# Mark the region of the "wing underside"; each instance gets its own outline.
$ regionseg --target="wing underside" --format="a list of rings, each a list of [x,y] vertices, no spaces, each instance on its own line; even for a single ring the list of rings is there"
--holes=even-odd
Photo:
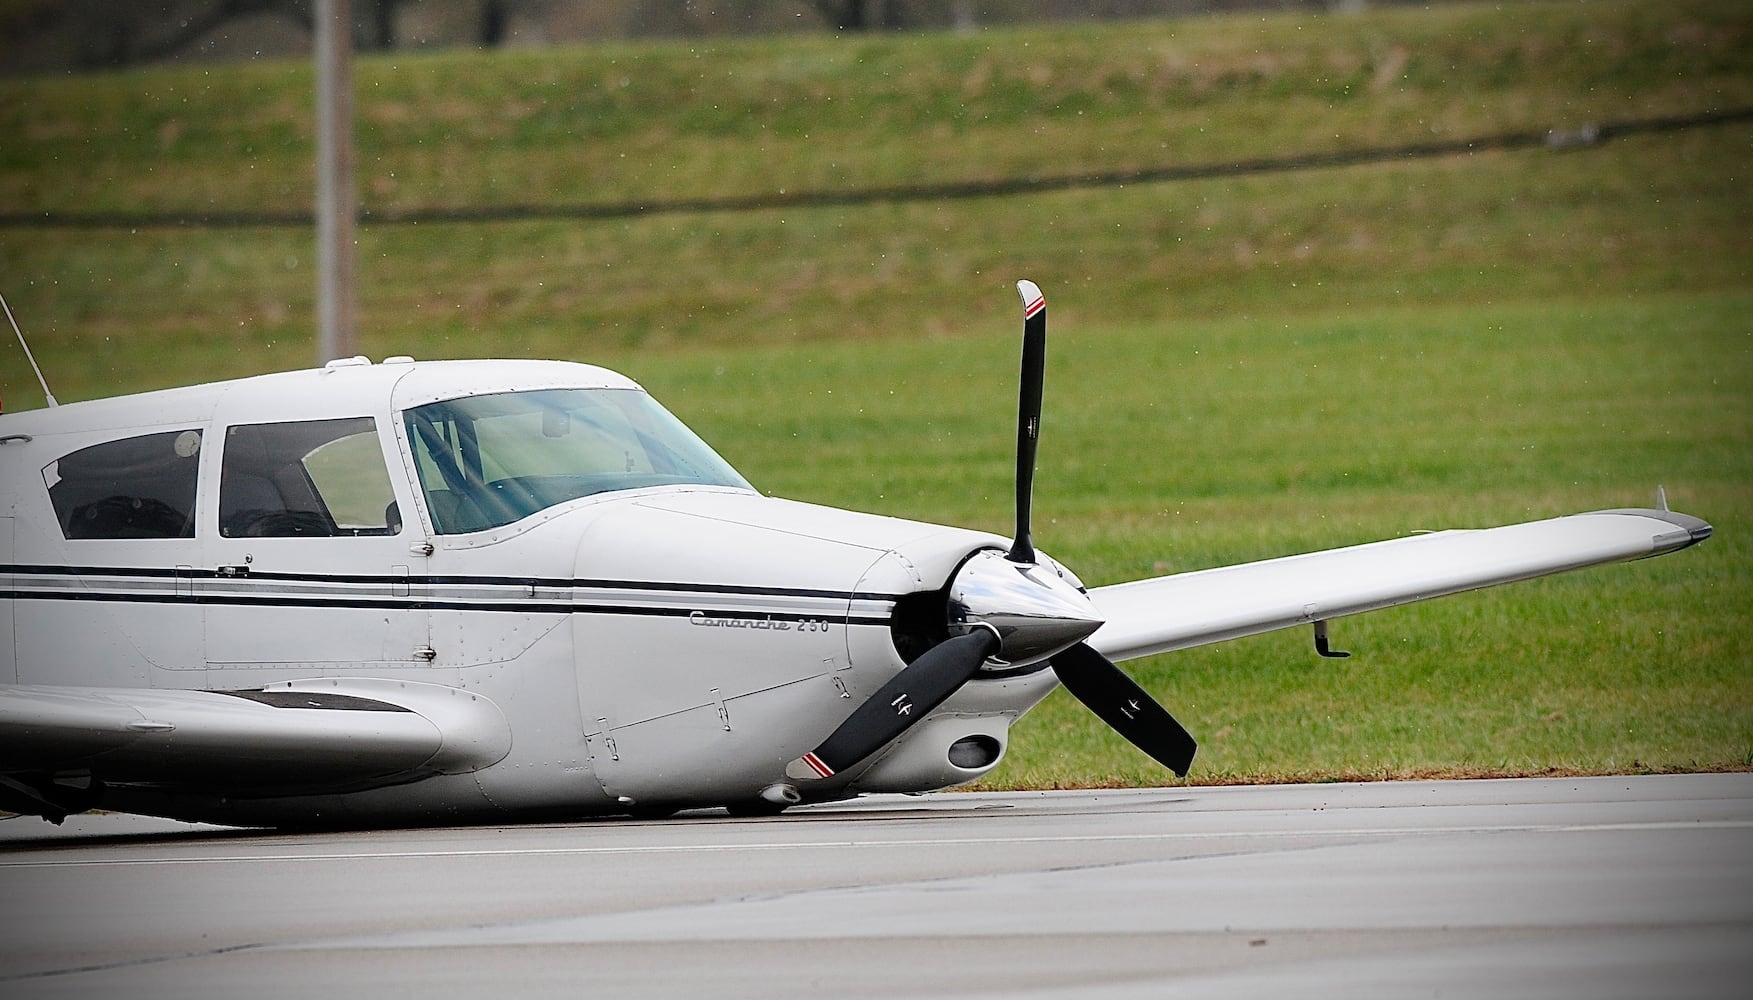
[[[1111,659],[1127,659],[1275,630],[1599,564],[1653,556],[1683,548],[1709,537],[1711,526],[1696,517],[1663,510],[1607,510],[1487,529],[1442,531],[1362,545],[1094,588],[1089,597],[1107,622],[1087,641]]]

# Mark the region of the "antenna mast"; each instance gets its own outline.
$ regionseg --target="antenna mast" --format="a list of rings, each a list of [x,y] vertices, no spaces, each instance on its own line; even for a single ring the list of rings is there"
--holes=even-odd
[[[47,401],[47,405],[52,408],[58,406],[57,402],[49,388],[41,370],[36,361],[2,293],[0,295],[0,308],[4,309],[6,315],[38,379]]]

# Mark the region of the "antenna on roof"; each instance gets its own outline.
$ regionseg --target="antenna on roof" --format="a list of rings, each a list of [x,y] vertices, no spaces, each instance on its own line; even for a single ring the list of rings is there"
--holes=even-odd
[[[4,309],[6,315],[37,377],[45,395],[49,407],[54,407],[58,404],[49,388],[40,368],[37,363],[8,305],[5,301],[3,294],[0,294],[0,308]]]

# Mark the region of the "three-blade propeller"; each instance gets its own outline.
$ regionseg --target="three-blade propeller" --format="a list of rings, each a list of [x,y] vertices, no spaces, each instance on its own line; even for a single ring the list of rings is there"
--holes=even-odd
[[[1027,280],[1016,283],[1024,308],[1024,332],[1019,397],[1016,490],[1016,534],[1008,554],[977,553],[959,569],[949,588],[951,606],[946,609],[952,637],[934,646],[891,678],[815,749],[787,765],[787,778],[803,782],[828,778],[869,757],[902,734],[972,679],[990,658],[1015,666],[1046,658],[1065,689],[1130,742],[1182,778],[1186,776],[1196,749],[1195,740],[1168,712],[1105,656],[1082,640],[1101,625],[1083,596],[1038,563],[1030,533],[1032,494],[1041,418],[1045,366],[1046,302],[1037,285]],[[1011,570],[995,573],[991,564],[1009,565]]]

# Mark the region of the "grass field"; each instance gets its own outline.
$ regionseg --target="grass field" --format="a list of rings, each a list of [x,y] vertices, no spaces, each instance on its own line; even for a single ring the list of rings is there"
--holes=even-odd
[[[1335,622],[1345,661],[1317,659],[1299,630],[1137,661],[1127,667],[1202,739],[1194,780],[1753,767],[1753,198],[1746,193],[1753,128],[1744,123],[1626,138],[1571,152],[1496,152],[1315,171],[951,201],[475,225],[364,226],[360,238],[362,340],[371,356],[557,356],[604,363],[638,377],[766,491],[814,501],[1009,532],[1018,276],[1041,282],[1054,315],[1035,537],[1093,585],[1401,534],[1653,502],[1657,483],[1718,535],[1685,553]],[[633,45],[496,56],[452,54],[363,61],[358,69],[362,196],[370,207],[598,203],[1024,176],[1271,156],[1753,106],[1753,16],[1738,2],[1594,2],[1379,11],[1344,17],[1255,17],[930,36]],[[0,283],[63,401],[311,363],[312,235],[305,229],[0,229]],[[303,64],[183,68],[1,85],[0,201],[12,211],[301,209],[309,201],[309,73]],[[1167,778],[1057,694],[1019,725],[997,786],[1160,782]],[[41,402],[21,354],[0,348],[0,394],[13,409]]]

